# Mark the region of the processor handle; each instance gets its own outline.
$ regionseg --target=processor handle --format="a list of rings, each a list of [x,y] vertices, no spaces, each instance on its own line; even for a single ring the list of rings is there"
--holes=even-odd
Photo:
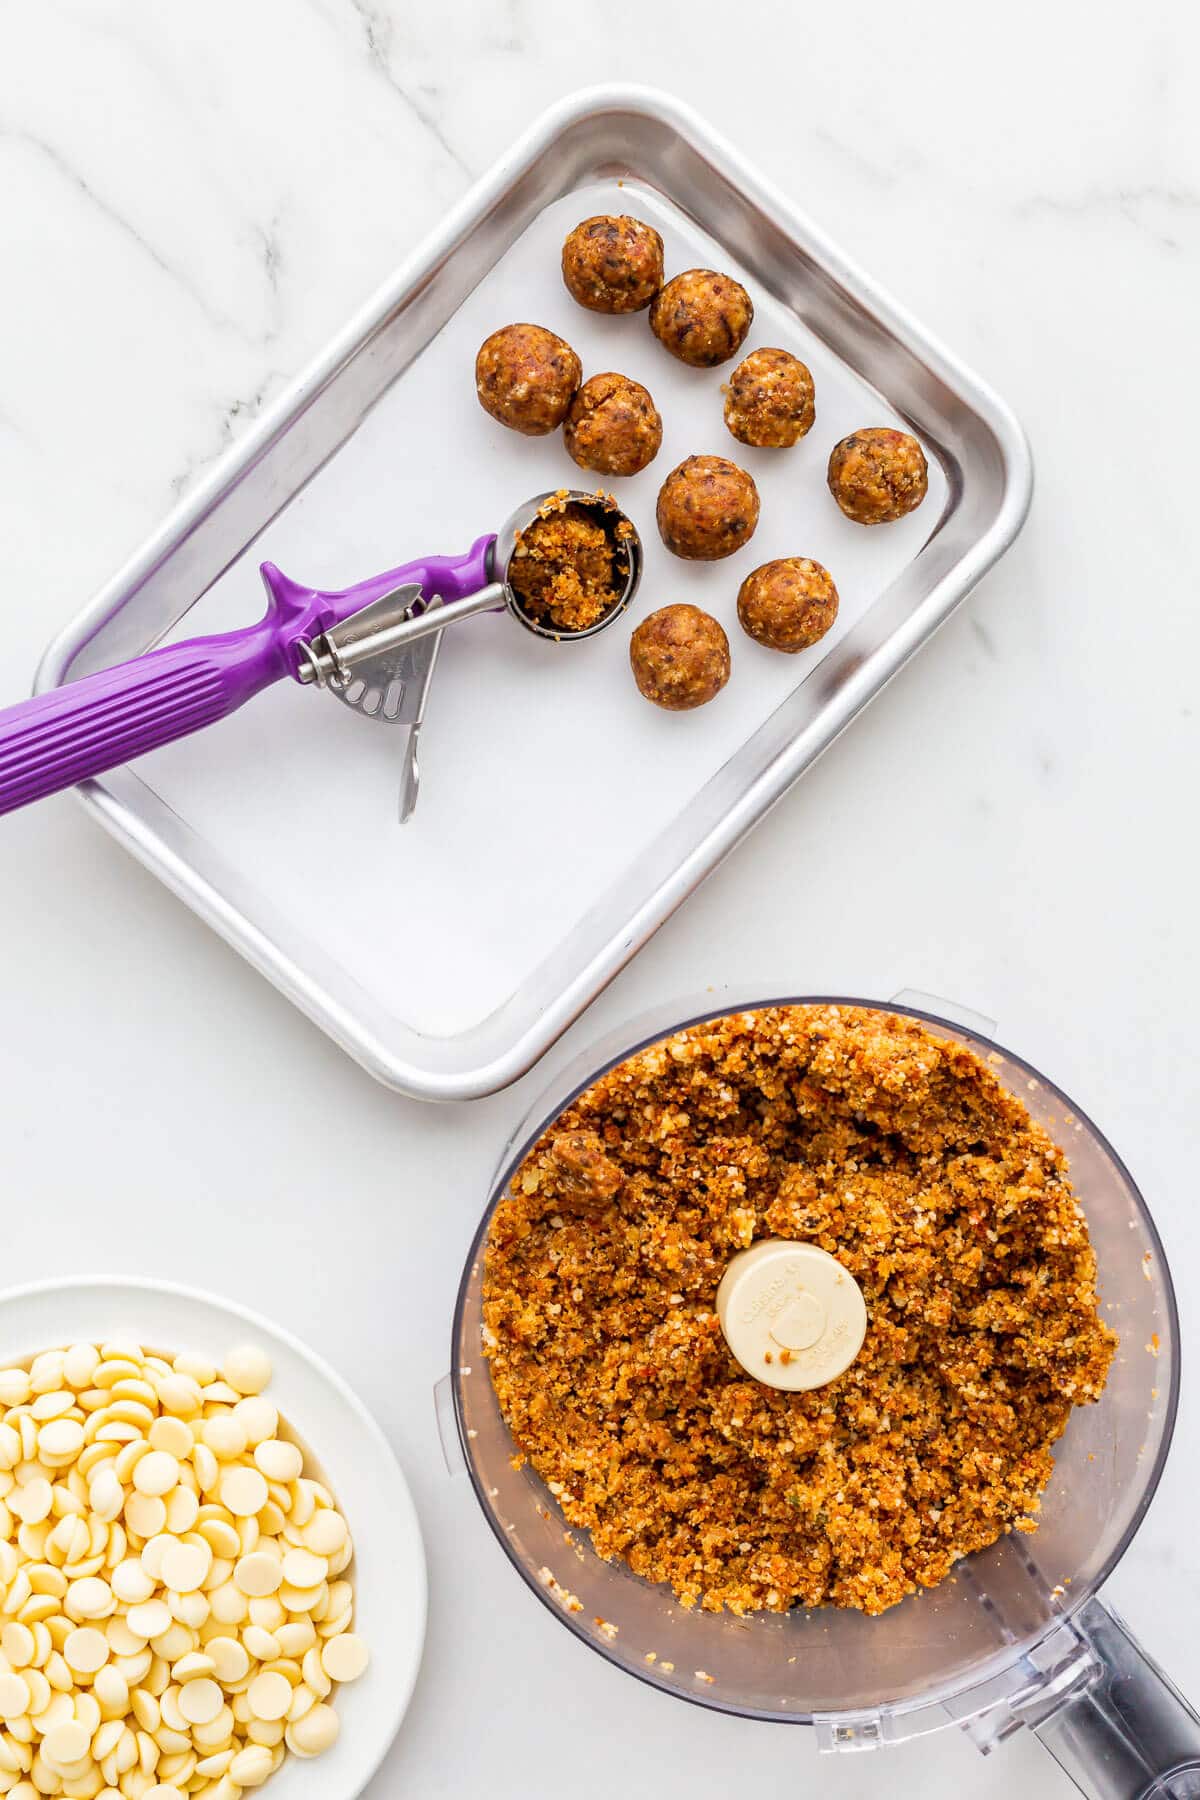
[[[1100,1601],[1092,1598],[1072,1621],[1072,1627],[1090,1654],[1086,1675],[1040,1715],[1031,1707],[1026,1714],[1027,1722],[1078,1788],[1092,1800],[1200,1800],[1200,1717],[1134,1638],[1122,1621]]]

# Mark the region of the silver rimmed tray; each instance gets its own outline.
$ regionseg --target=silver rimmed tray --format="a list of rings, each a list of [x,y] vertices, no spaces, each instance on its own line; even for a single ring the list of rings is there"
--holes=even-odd
[[[631,622],[669,599],[691,599],[723,618],[733,643],[734,678],[715,704],[690,715],[664,715],[640,701],[627,674],[627,627],[580,646],[543,645],[489,617],[448,632],[424,729],[421,806],[403,830],[393,824],[398,766],[389,734],[289,682],[215,728],[84,786],[84,802],[131,851],[381,1081],[416,1097],[461,1100],[497,1090],[522,1074],[935,629],[1018,534],[1029,502],[1032,466],[1021,430],[1003,403],[893,303],[690,111],[664,94],[626,87],[584,91],[552,109],[526,134],[46,653],[38,688],[69,680],[170,638],[245,624],[262,610],[256,565],[267,557],[315,586],[340,586],[421,553],[462,550],[527,496],[578,477],[557,439],[518,439],[483,416],[473,396],[473,350],[497,324],[532,317],[570,338],[589,373],[616,366],[651,387],[667,425],[660,458],[619,490],[647,545],[646,573]],[[663,354],[641,316],[605,319],[574,306],[556,274],[561,237],[586,213],[620,209],[651,219],[665,237],[668,272],[708,263],[740,276],[758,309],[749,345],[782,344],[808,361],[817,383],[817,425],[793,452],[742,451],[721,423],[720,371],[693,372]],[[654,497],[663,475],[686,453],[737,454],[761,487],[763,518],[753,542],[721,565],[684,565],[666,556],[653,529]],[[907,521],[869,532],[844,521],[823,487],[829,447],[854,426],[899,422],[920,436],[931,460],[930,498]],[[843,600],[836,630],[802,657],[778,657],[739,637],[733,597],[750,567],[784,554],[814,555],[833,571]]]

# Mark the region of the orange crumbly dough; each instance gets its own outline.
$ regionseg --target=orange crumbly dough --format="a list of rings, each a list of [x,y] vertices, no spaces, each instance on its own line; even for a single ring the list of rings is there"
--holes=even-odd
[[[519,535],[509,569],[509,582],[530,616],[566,631],[580,631],[596,623],[619,600],[625,576],[618,570],[612,536],[586,506],[558,501],[552,511],[546,507]]]
[[[794,1006],[733,1015],[689,1028],[629,1058],[573,1102],[527,1155],[491,1222],[484,1270],[485,1343],[496,1393],[516,1444],[602,1558],[622,1558],[637,1576],[670,1584],[684,1605],[737,1612],[830,1604],[876,1614],[945,1578],[957,1559],[1013,1529],[1031,1530],[1071,1408],[1100,1397],[1117,1339],[1098,1317],[1093,1250],[1062,1152],[974,1053],[909,1019],[865,1009]],[[750,1379],[726,1347],[714,1309],[715,1290],[729,1257],[765,1235],[813,1242],[838,1257],[862,1287],[870,1318],[863,1350],[846,1374],[811,1392],[786,1393]]]

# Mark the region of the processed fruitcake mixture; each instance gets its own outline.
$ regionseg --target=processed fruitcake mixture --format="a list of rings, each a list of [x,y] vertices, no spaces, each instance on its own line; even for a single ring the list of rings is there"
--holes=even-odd
[[[565,631],[584,631],[605,615],[621,596],[628,572],[610,531],[591,509],[560,494],[555,496],[518,536],[508,572],[509,583],[531,617]]]
[[[910,1019],[865,1009],[792,1006],[735,1015],[691,1027],[629,1058],[571,1104],[528,1154],[492,1219],[485,1261],[485,1338],[495,1390],[516,1444],[602,1558],[622,1558],[637,1576],[670,1583],[684,1605],[738,1612],[831,1604],[878,1614],[1010,1529],[1032,1531],[1058,1439],[1074,1405],[1098,1399],[1117,1340],[1098,1317],[1094,1257],[1062,1152],[975,1054]],[[788,1393],[749,1379],[725,1346],[714,1310],[714,1292],[729,1257],[765,1235],[811,1242],[836,1255],[861,1286],[870,1316],[864,1348],[845,1374],[810,1392]]]

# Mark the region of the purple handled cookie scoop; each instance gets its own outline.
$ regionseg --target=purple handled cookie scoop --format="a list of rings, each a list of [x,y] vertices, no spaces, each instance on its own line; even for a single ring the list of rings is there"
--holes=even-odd
[[[269,603],[264,619],[244,630],[169,645],[0,711],[0,814],[34,802],[214,723],[282,678],[327,687],[364,716],[408,726],[408,756],[400,817],[410,813],[416,790],[415,744],[440,635],[446,626],[482,611],[506,609],[534,634],[560,641],[594,636],[619,616],[635,593],[641,570],[641,546],[635,529],[607,497],[564,490],[526,502],[497,534],[483,535],[460,557],[425,557],[335,593],[304,587],[269,563],[261,566]],[[593,559],[576,586],[555,566],[550,521],[575,520],[572,534]],[[547,522],[545,547],[523,541]],[[607,553],[608,590],[601,578]]]

